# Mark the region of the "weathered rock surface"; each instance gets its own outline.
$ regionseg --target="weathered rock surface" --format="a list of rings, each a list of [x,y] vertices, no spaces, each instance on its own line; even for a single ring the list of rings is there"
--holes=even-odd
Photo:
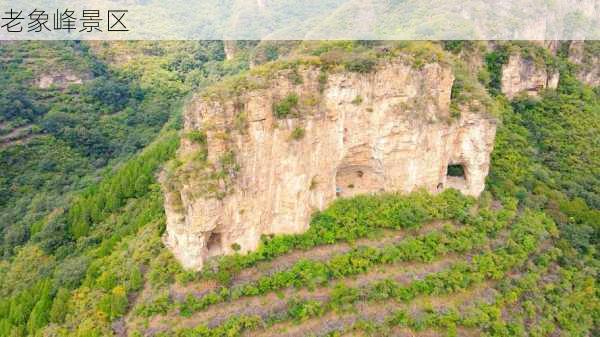
[[[598,41],[571,41],[569,48],[569,61],[570,61],[578,66],[577,75],[578,80],[591,86],[596,86],[600,85],[600,57],[597,53],[586,50],[586,42],[588,44],[587,48],[590,48],[592,43],[598,44]]]
[[[450,95],[454,77],[449,66],[432,63],[418,70],[398,60],[378,65],[377,70],[368,74],[348,73],[332,73],[324,80],[318,68],[300,70],[301,81],[291,80],[289,74],[281,72],[264,88],[245,92],[231,100],[197,99],[184,116],[186,131],[205,129],[209,164],[223,163],[223,153],[235,152],[236,169],[222,171],[224,177],[217,185],[224,193],[216,196],[200,186],[205,180],[179,177],[181,184],[169,184],[163,174],[167,228],[164,240],[185,268],[200,269],[206,257],[238,251],[246,252],[257,248],[262,234],[299,233],[307,230],[311,213],[325,207],[336,198],[385,191],[407,192],[422,188],[434,193],[451,186],[471,195],[477,195],[483,190],[496,130],[495,120],[482,112],[463,111],[460,117],[450,118]],[[298,94],[297,118],[277,119],[273,114],[274,106],[291,93]],[[199,145],[184,137],[178,156],[182,161],[198,153]],[[447,176],[448,165],[461,165],[465,176]],[[240,129],[240,115],[246,116],[246,124]]]
[[[54,86],[63,89],[67,87],[72,84],[82,84],[85,80],[89,80],[91,76],[84,74],[77,74],[67,71],[63,72],[49,74],[45,74],[41,76],[36,80],[36,84],[39,88],[44,89]]]
[[[559,78],[559,74],[558,70],[550,70],[544,65],[536,65],[534,61],[523,57],[519,54],[510,54],[508,63],[503,66],[502,70],[501,87],[502,91],[507,97],[513,99],[518,93],[525,92],[531,96],[537,96],[540,90],[547,88],[554,89],[558,86]]]

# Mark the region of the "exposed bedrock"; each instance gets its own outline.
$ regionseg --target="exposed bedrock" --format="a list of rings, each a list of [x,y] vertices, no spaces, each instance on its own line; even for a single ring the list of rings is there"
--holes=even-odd
[[[531,96],[537,96],[540,91],[547,88],[552,89],[556,89],[559,81],[559,73],[558,69],[550,69],[544,65],[536,64],[533,60],[525,58],[518,54],[513,54],[509,56],[508,63],[503,66],[502,71],[502,76],[501,81],[502,91],[507,97],[512,99],[519,93],[524,92]]]
[[[422,188],[434,193],[452,187],[474,196],[481,194],[489,167],[497,123],[483,111],[473,112],[463,109],[459,117],[450,117],[450,97],[454,78],[450,66],[433,63],[419,69],[399,60],[379,64],[375,71],[367,74],[335,72],[325,77],[317,67],[304,68],[290,77],[290,71],[281,71],[262,88],[247,91],[228,99],[196,98],[184,116],[186,132],[201,130],[206,134],[207,163],[209,167],[221,167],[219,181],[210,189],[205,187],[207,174],[197,179],[193,169],[181,169],[176,178],[179,183],[168,183],[169,178],[163,177],[167,220],[166,243],[186,268],[199,269],[207,257],[236,251],[245,252],[256,249],[262,234],[301,233],[308,228],[311,214],[325,207],[337,198],[358,194],[397,191],[408,192]],[[272,110],[293,93],[299,102],[291,109],[293,118],[276,118]],[[182,161],[193,156],[202,146],[183,136],[178,158]],[[234,154],[227,159],[235,161],[235,169],[224,169],[224,153]]]

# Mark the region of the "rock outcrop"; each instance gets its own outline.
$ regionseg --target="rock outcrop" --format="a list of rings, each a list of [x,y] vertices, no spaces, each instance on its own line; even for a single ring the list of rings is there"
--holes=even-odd
[[[418,69],[400,60],[394,60],[379,65],[369,74],[342,72],[331,73],[327,75],[316,67],[307,67],[300,70],[279,71],[262,87],[218,99],[208,97],[195,99],[184,116],[185,130],[190,137],[183,137],[176,167],[164,172],[161,179],[165,192],[165,207],[167,218],[166,244],[186,268],[199,269],[207,257],[236,251],[245,252],[256,249],[263,234],[300,233],[308,229],[311,213],[325,207],[337,198],[363,193],[390,191],[407,192],[422,188],[434,193],[450,187],[456,188],[467,194],[476,196],[483,190],[496,130],[496,120],[483,112],[472,112],[464,108],[459,117],[450,117],[451,92],[454,78],[450,66],[431,63]]]
[[[600,42],[597,41],[572,41],[569,46],[569,61],[577,65],[578,66],[577,73],[577,78],[582,82],[592,86],[596,86],[600,85],[600,55],[592,48],[595,47],[597,51],[600,44]]]
[[[558,70],[547,69],[546,65],[537,65],[533,60],[523,57],[519,54],[510,54],[507,64],[502,67],[501,90],[510,99],[514,98],[518,93],[525,92],[531,96],[537,96],[540,90],[547,88],[554,89],[558,86],[559,76]]]
[[[39,88],[44,89],[50,88],[52,86],[62,89],[67,87],[72,84],[82,84],[86,80],[90,80],[91,76],[87,74],[77,74],[67,71],[42,75],[36,80],[36,84]]]

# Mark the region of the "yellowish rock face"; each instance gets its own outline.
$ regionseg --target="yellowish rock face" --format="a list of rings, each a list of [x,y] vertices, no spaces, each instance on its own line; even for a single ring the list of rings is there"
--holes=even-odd
[[[217,177],[203,172],[203,179],[194,178],[194,168],[187,171],[189,176],[174,186],[165,186],[165,206],[167,218],[166,243],[185,267],[199,270],[207,257],[239,251],[244,252],[256,249],[263,234],[299,233],[307,230],[311,213],[325,207],[337,198],[364,193],[393,192],[408,192],[422,188],[434,193],[452,187],[470,195],[479,195],[484,187],[496,130],[495,120],[482,112],[463,111],[460,117],[450,117],[450,96],[454,79],[450,67],[434,63],[417,68],[398,60],[379,64],[375,71],[366,74],[341,72],[324,75],[319,69],[308,67],[296,72],[280,71],[266,86],[224,99],[198,98],[190,106],[184,117],[186,133],[201,129],[206,135],[206,163],[201,170],[222,166],[225,153],[233,153],[236,170],[215,169],[220,174],[211,189],[206,188],[206,177]],[[181,159],[193,157],[199,150],[198,144],[184,138],[178,155]],[[285,119],[275,116],[282,102],[295,101]],[[448,171],[449,165],[460,169],[458,174]],[[213,193],[215,188],[223,193]]]

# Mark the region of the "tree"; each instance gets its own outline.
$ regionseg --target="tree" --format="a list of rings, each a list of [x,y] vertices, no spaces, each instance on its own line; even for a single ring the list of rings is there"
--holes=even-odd
[[[70,292],[64,288],[60,288],[57,293],[52,304],[49,314],[49,318],[50,322],[57,323],[63,323],[68,310],[68,302],[70,298]]]
[[[119,285],[112,289],[110,293],[104,295],[100,301],[98,305],[99,310],[105,313],[111,321],[122,316],[126,311],[128,305],[127,292],[123,286]]]
[[[117,111],[122,110],[129,101],[130,91],[128,85],[105,77],[97,79],[90,90],[90,93],[92,97],[113,108],[113,111]]]
[[[74,257],[65,259],[57,268],[54,273],[54,284],[58,287],[63,287],[69,289],[73,289],[79,286],[88,268],[89,264],[89,258],[85,256]]]
[[[31,313],[27,325],[28,331],[31,336],[39,329],[45,326],[49,321],[49,312],[51,308],[52,304],[52,299],[50,293],[51,289],[50,282],[46,281],[41,290],[40,299],[38,300]]]

